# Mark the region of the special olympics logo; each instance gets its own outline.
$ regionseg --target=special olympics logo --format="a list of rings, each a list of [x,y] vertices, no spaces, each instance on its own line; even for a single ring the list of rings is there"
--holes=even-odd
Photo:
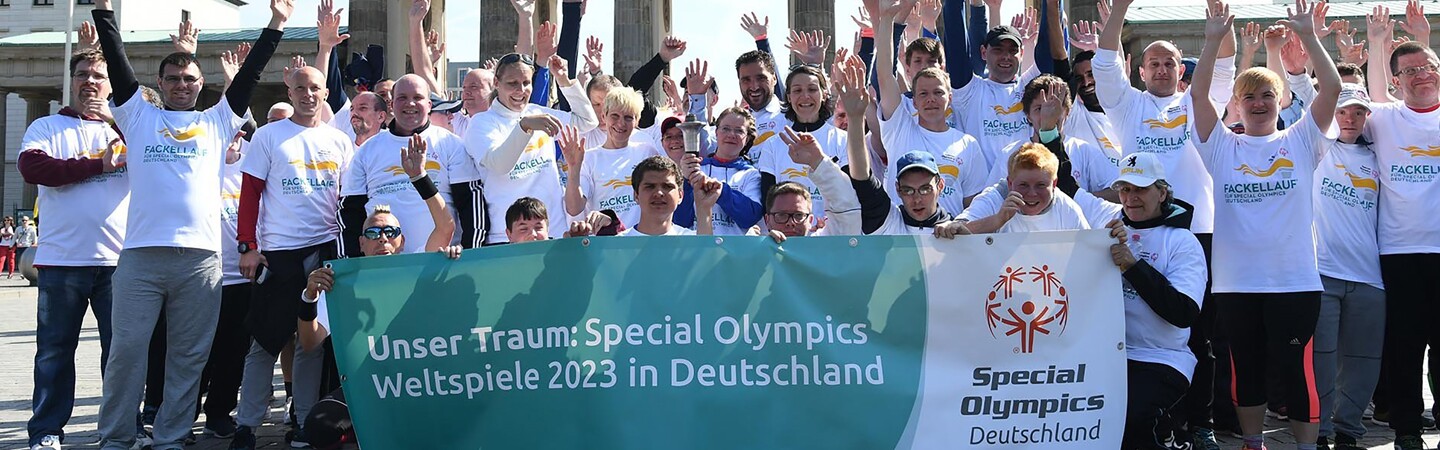
[[[1046,265],[1036,266],[1007,267],[988,295],[985,307],[987,323],[992,335],[998,339],[995,331],[1001,328],[1005,336],[1019,335],[1020,345],[1015,348],[1015,353],[1034,353],[1036,333],[1050,335],[1054,326],[1055,335],[1062,334],[1068,321],[1069,303],[1067,290],[1057,274]]]

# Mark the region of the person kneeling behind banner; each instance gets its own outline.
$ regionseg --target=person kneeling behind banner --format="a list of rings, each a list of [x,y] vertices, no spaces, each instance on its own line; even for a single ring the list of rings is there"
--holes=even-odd
[[[410,147],[401,149],[403,168],[426,205],[436,225],[425,242],[425,251],[437,251],[452,259],[459,259],[462,247],[449,245],[453,235],[455,224],[435,186],[424,169],[426,150],[426,141],[418,135],[412,137]],[[322,392],[329,392],[311,410],[304,424],[304,432],[315,448],[336,448],[353,429],[344,395],[340,387],[333,357],[327,357],[322,378]],[[327,355],[333,355],[333,348],[330,340],[324,294],[334,286],[334,273],[329,267],[322,267],[311,272],[301,298],[298,332],[300,344],[308,351],[324,347]],[[366,221],[359,240],[360,249],[365,257],[405,253],[405,239],[399,222],[387,206],[377,205]]]

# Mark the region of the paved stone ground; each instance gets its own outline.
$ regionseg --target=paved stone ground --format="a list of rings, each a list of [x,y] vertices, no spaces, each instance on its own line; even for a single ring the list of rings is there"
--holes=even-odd
[[[26,449],[26,422],[30,416],[30,401],[32,390],[36,290],[21,280],[0,279],[0,353],[0,450]],[[101,393],[98,334],[93,317],[87,315],[77,353],[77,401],[73,416],[67,428],[66,449],[96,449],[99,438],[95,429]],[[271,406],[269,417],[259,433],[258,447],[268,449],[290,448],[283,440],[285,426],[280,424],[284,413],[283,394]],[[1267,445],[1275,450],[1293,448],[1293,438],[1281,422],[1267,420]],[[1388,428],[1371,426],[1371,435],[1362,443],[1373,449],[1392,449],[1393,434]],[[227,448],[228,440],[200,435],[198,426],[194,429],[198,437],[197,443],[186,448],[196,450],[219,450]],[[1239,439],[1221,435],[1223,446],[1228,449],[1239,448]],[[277,365],[274,381],[276,392],[283,392],[279,369]],[[1440,443],[1440,436],[1433,432],[1424,437],[1429,445]]]

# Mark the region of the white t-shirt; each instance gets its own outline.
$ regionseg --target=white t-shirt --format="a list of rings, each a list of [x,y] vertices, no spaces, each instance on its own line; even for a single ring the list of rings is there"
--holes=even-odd
[[[435,225],[428,208],[413,186],[401,163],[400,149],[409,146],[410,136],[401,136],[387,130],[370,139],[356,151],[341,183],[341,196],[362,195],[368,196],[367,213],[373,211],[375,205],[388,204],[400,223],[405,235],[422,241],[429,236]],[[421,133],[428,146],[425,170],[446,203],[452,203],[450,185],[478,180],[479,176],[461,141],[448,131],[438,127],[427,126]],[[425,251],[424,245],[416,245],[406,253],[421,253]]]
[[[125,248],[162,247],[181,247],[220,252],[220,219],[213,203],[220,195],[220,177],[227,147],[246,119],[231,110],[228,100],[222,97],[216,105],[204,111],[165,111],[137,97],[118,107],[112,104],[112,112],[128,143],[127,166],[132,198],[126,227]]]
[[[867,235],[886,236],[925,235],[934,233],[934,228],[909,226],[904,219],[903,204],[896,204],[892,205],[883,225]]]
[[[549,229],[556,230],[569,229],[563,209],[564,188],[561,182],[562,171],[556,159],[555,138],[542,131],[527,134],[519,128],[519,121],[526,116],[544,114],[557,118],[562,124],[578,128],[583,133],[595,128],[597,123],[584,90],[576,85],[561,90],[571,105],[576,107],[574,114],[527,103],[521,111],[514,111],[495,100],[489,110],[472,118],[464,138],[465,148],[475,163],[485,186],[485,195],[489,216],[494,220],[502,221],[508,208],[521,197],[532,197],[541,201],[551,211]],[[491,227],[485,242],[489,244],[508,242],[504,224]]]
[[[1127,228],[1132,242],[1129,246],[1136,259],[1145,261],[1163,275],[1174,288],[1201,306],[1207,277],[1206,260],[1198,240],[1188,230],[1165,226],[1143,229]],[[1127,280],[1123,284],[1125,302],[1127,359],[1138,361],[1165,364],[1191,379],[1197,359],[1187,345],[1191,331],[1187,328],[1179,328],[1161,318],[1138,294]]]
[[[953,91],[952,100],[952,110],[957,115],[959,128],[977,140],[986,159],[987,166],[992,166],[999,161],[999,153],[1007,144],[1030,137],[1033,128],[1027,119],[1021,102],[1025,85],[1040,75],[1038,68],[1031,67],[1013,83],[999,83],[977,75],[964,87]]]
[[[1382,175],[1378,232],[1381,254],[1440,253],[1440,222],[1434,220],[1433,213],[1440,210],[1440,145],[1440,110],[1424,113],[1416,112],[1400,102],[1372,104],[1365,136],[1370,136]]]
[[[1315,175],[1314,195],[1318,266],[1320,274],[1337,279],[1368,284],[1383,290],[1379,261],[1380,252],[1377,234],[1380,175],[1375,155],[1367,146],[1330,141],[1328,150],[1321,161]]]
[[[701,170],[708,176],[726,184],[731,191],[744,195],[758,204],[762,204],[762,199],[760,191],[760,172],[753,167],[739,169],[710,164],[700,166]],[[738,223],[724,209],[721,204],[717,204],[712,211],[713,234],[718,236],[733,235],[745,235],[751,225],[743,225]]]
[[[881,121],[881,139],[890,161],[885,167],[884,185],[894,204],[901,204],[896,185],[898,178],[895,163],[901,156],[912,151],[926,151],[933,155],[939,168],[944,185],[939,197],[939,203],[948,212],[953,214],[964,209],[964,198],[974,196],[985,188],[990,168],[987,158],[975,138],[955,128],[950,128],[943,132],[933,132],[920,126],[910,102],[902,102],[890,118]]]
[[[783,128],[791,123],[783,115],[783,105],[778,96],[772,96],[772,100],[763,109],[756,111],[751,111],[756,123],[756,139],[748,155],[753,161],[758,161],[765,156],[767,150],[785,148],[783,143],[776,147],[761,146],[772,139],[779,143],[780,139],[778,134],[783,132]],[[714,135],[713,130],[710,135]]]
[[[1075,202],[1058,189],[1052,188],[1052,204],[1038,215],[1016,214],[995,233],[1073,230],[1081,230],[1090,228],[1080,208]],[[1002,179],[1000,183],[988,187],[972,201],[970,207],[957,217],[958,220],[971,221],[985,218],[999,213],[1009,192],[1007,184]]]
[[[1088,110],[1077,100],[1074,105],[1064,124],[1063,133],[1070,138],[1075,138],[1095,146],[1101,150],[1111,161],[1112,165],[1117,165],[1122,153],[1120,145],[1121,141],[1109,119],[1108,115],[1102,112],[1093,112]]]
[[[810,191],[812,199],[812,212],[817,221],[825,218],[825,200],[823,195],[810,179],[808,166],[796,163],[790,158],[788,149],[779,138],[766,142],[773,147],[762,151],[762,156],[755,165],[760,172],[774,175],[776,184],[787,182],[798,183]],[[848,165],[848,133],[827,123],[812,133],[827,159],[838,158],[837,164],[842,167]],[[762,197],[768,194],[761,192]]]
[[[122,168],[114,172],[99,174],[78,182],[58,187],[38,186],[38,205],[40,218],[39,242],[34,261],[37,266],[116,266],[125,235],[130,191],[127,169]],[[100,158],[110,142],[119,136],[107,123],[56,114],[37,119],[27,129],[20,145],[21,151],[40,150],[55,159]]]
[[[329,125],[345,134],[352,144],[356,141],[357,136],[350,121],[352,114],[352,104],[348,100],[343,107],[334,113]]]
[[[1316,263],[1313,190],[1315,170],[1327,144],[1325,136],[1312,120],[1301,120],[1297,125],[1264,137],[1239,135],[1217,124],[1206,142],[1193,141],[1213,177],[1217,196],[1215,203],[1215,227],[1212,258],[1212,293],[1273,293],[1323,291]]]
[[[267,231],[258,236],[261,250],[289,250],[302,248],[334,240],[339,234],[337,213],[341,176],[349,166],[353,152],[351,142],[344,134],[329,126],[305,127],[290,120],[281,120],[260,128],[251,140],[250,151],[243,160],[242,172],[265,181],[258,223]]]
[[[1077,182],[1081,190],[1092,192],[1098,192],[1109,188],[1118,175],[1118,168],[1112,160],[1099,149],[1088,143],[1071,137],[1066,137],[1063,146],[1070,161],[1071,174]],[[1030,138],[1012,143],[1001,152],[999,163],[992,167],[986,185],[992,185],[1008,177],[1008,159],[1023,145],[1030,142]]]
[[[585,211],[594,211],[613,210],[622,223],[627,227],[632,227],[640,221],[640,208],[635,198],[631,177],[635,166],[648,157],[660,155],[659,150],[647,143],[631,141],[627,147],[619,149],[606,149],[602,147],[596,147],[586,151],[580,170],[579,188],[586,201]]]
[[[1106,229],[1112,220],[1120,219],[1123,214],[1123,206],[1097,197],[1084,190],[1078,190],[1073,199],[1082,212],[1090,229]]]
[[[239,266],[238,239],[238,209],[243,180],[243,175],[241,167],[248,155],[235,163],[225,165],[220,196],[222,240],[221,254],[222,262],[222,286],[228,286],[251,282],[241,274]],[[257,223],[257,233],[263,228]]]
[[[1126,155],[1138,152],[1153,152],[1164,166],[1166,175],[1174,190],[1175,197],[1193,205],[1195,209],[1191,231],[1195,233],[1212,233],[1214,226],[1214,198],[1212,181],[1191,139],[1192,129],[1189,119],[1191,112],[1190,96],[1183,91],[1164,98],[1133,88],[1125,73],[1127,68],[1118,52],[1099,48],[1092,64],[1098,97],[1121,141],[1119,145]],[[1232,95],[1234,72],[1233,57],[1217,60],[1214,81],[1208,97],[1217,104],[1216,111],[1225,111],[1224,105]]]
[[[676,225],[672,224],[667,232],[661,235],[649,235],[641,232],[632,227],[626,229],[616,234],[616,236],[690,236],[695,235],[695,231]]]

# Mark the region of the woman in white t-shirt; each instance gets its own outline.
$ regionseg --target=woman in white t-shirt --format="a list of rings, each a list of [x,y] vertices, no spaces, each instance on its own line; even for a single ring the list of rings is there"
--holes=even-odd
[[[1069,197],[1058,192],[1056,186],[1058,159],[1049,149],[1037,143],[1027,143],[1009,157],[1007,163],[1010,175],[1002,183],[986,188],[956,220],[965,224],[952,224],[947,227],[965,227],[974,233],[997,233],[1088,229],[1088,225],[1078,205]]]
[[[1021,101],[1027,120],[1034,125],[1030,136],[1025,140],[1013,142],[1000,151],[1000,160],[1004,161],[1022,146],[1028,143],[1041,144],[1054,153],[1059,161],[1056,188],[1074,198],[1077,191],[1083,190],[1113,202],[1118,199],[1111,189],[1111,184],[1118,174],[1117,166],[1101,149],[1090,143],[1069,136],[1064,128],[1067,116],[1073,106],[1068,85],[1060,78],[1050,75],[1043,75],[1033,80],[1025,86]],[[991,169],[986,185],[993,185],[1008,176],[1008,164],[995,164]]]
[[[830,160],[842,167],[848,164],[847,147],[848,136],[846,132],[832,124],[830,120],[834,114],[838,103],[831,92],[830,83],[820,67],[811,65],[800,65],[791,70],[784,83],[787,93],[782,112],[793,131],[807,133],[814,138],[820,149]],[[780,139],[771,138],[764,144],[772,146],[761,153],[755,166],[761,174],[761,198],[767,197],[773,187],[780,183],[791,182],[797,183],[809,191],[813,207],[812,227],[825,218],[826,202],[824,196],[809,177],[810,167],[792,160],[784,142]]]
[[[661,154],[647,139],[632,141],[631,137],[637,126],[644,102],[639,92],[627,87],[616,87],[608,92],[603,103],[602,127],[606,137],[603,143],[590,142],[571,128],[562,133],[561,149],[567,162],[568,182],[565,188],[565,210],[571,222],[585,218],[587,212],[612,211],[624,226],[632,227],[639,221],[640,209],[629,179],[635,166],[648,157]],[[600,145],[585,149],[595,143]]]
[[[1234,399],[1246,449],[1262,449],[1264,416],[1269,396],[1284,398],[1291,429],[1299,445],[1312,445],[1317,441],[1321,414],[1313,368],[1314,334],[1319,312],[1322,286],[1317,266],[1314,226],[1313,183],[1316,169],[1325,149],[1341,86],[1339,73],[1317,37],[1308,0],[1297,0],[1291,16],[1281,21],[1305,46],[1320,85],[1308,117],[1281,131],[1276,127],[1285,80],[1266,68],[1251,68],[1236,77],[1231,102],[1237,104],[1245,134],[1236,134],[1220,125],[1217,108],[1203,97],[1209,91],[1222,39],[1231,35],[1233,18],[1224,4],[1218,4],[1207,13],[1206,44],[1191,85],[1195,145],[1214,182],[1213,292],[1219,307],[1217,319],[1230,339]],[[1267,373],[1279,377],[1284,393],[1267,394]]]
[[[0,267],[3,267],[7,278],[13,278],[16,257],[14,249],[15,239],[15,229],[13,217],[6,216],[0,224]]]

